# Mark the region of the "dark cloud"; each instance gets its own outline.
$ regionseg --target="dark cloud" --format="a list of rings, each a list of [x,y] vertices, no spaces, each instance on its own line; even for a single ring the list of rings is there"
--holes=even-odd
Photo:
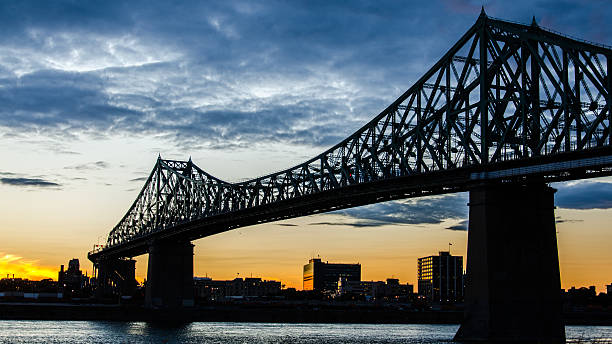
[[[112,105],[111,99],[105,92],[102,79],[90,73],[78,73],[53,70],[42,70],[14,79],[10,85],[0,88],[0,101],[5,105],[0,111],[0,126],[10,127],[16,129],[29,130],[33,128],[45,131],[53,130],[68,133],[78,131],[86,132],[93,129],[106,130],[123,122],[133,120],[138,116],[140,112]]]
[[[35,131],[64,138],[75,138],[84,133],[95,137],[115,134],[154,135],[176,142],[192,150],[202,146],[221,149],[250,146],[254,143],[280,142],[324,148],[338,142],[383,109],[432,66],[476,19],[481,3],[467,0],[431,1],[414,6],[394,1],[371,2],[365,1],[337,2],[319,1],[297,2],[276,1],[261,3],[234,0],[219,2],[184,1],[176,3],[142,1],[93,3],[68,1],[0,1],[0,103],[0,127],[23,132]],[[510,4],[488,1],[484,3],[490,15],[528,23],[534,14],[547,26],[571,35],[610,44],[612,29],[606,22],[609,5],[605,2],[525,1]]]
[[[371,227],[377,227],[386,225],[427,224],[437,224],[449,219],[461,219],[459,223],[445,228],[451,230],[467,230],[469,222],[468,217],[468,193],[461,193],[452,195],[389,202],[376,204],[334,212],[344,217],[348,221],[332,222],[315,222],[308,225],[349,226],[358,228]],[[554,199],[557,207],[568,209],[607,209],[612,208],[612,183],[587,181],[575,183],[558,183],[553,186],[558,190]],[[584,220],[563,218],[558,216],[555,223],[580,222]]]
[[[457,224],[452,226],[446,227],[446,229],[453,230],[464,231],[468,230],[469,220],[463,220]]]
[[[332,214],[337,214],[342,216],[348,220],[347,222],[324,222],[312,223],[309,225],[333,225],[359,227],[377,227],[387,225],[394,225],[437,224],[450,219],[464,219],[468,218],[467,196],[466,192],[457,194],[399,201],[393,201],[375,204],[333,212]],[[459,229],[459,227],[454,226],[448,229]]]
[[[13,186],[24,187],[41,187],[45,188],[52,187],[60,187],[61,185],[57,183],[38,178],[23,178],[25,177],[13,178],[5,177],[0,179],[0,183]]]
[[[358,228],[378,227],[393,224],[393,223],[384,222],[368,221],[354,221],[352,222],[323,222],[309,223],[309,225],[318,226],[344,226]],[[394,224],[397,225],[404,225],[402,224]]]
[[[560,216],[556,216],[555,219],[555,223],[559,224],[560,223],[571,223],[582,222],[585,220],[577,219],[569,219],[563,218]]]
[[[557,207],[569,209],[579,209],[583,210],[590,209],[607,209],[612,208],[612,183],[587,181],[581,181],[583,182],[573,183],[555,184],[554,187],[558,190],[555,196],[555,203]]]
[[[149,178],[147,177],[140,177],[136,178],[130,179],[130,182],[140,182],[145,181]]]

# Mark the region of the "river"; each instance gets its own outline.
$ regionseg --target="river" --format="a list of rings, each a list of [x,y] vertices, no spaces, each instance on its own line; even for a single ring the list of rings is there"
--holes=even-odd
[[[28,321],[6,320],[0,322],[0,343],[147,343],[221,343],[225,344],[244,343],[403,343],[450,343],[458,325],[434,325],[412,324],[391,325],[353,324],[301,324],[259,323],[226,323],[196,322],[177,327],[167,327],[140,322],[72,321]],[[568,342],[581,343],[612,343],[612,326],[566,326]]]

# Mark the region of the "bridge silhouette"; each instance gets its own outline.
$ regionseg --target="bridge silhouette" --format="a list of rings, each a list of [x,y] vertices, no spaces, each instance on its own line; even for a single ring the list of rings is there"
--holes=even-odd
[[[470,191],[470,203],[466,289],[466,314],[456,340],[523,340],[564,343],[565,335],[561,315],[560,284],[554,213],[554,190],[547,183],[612,175],[612,76],[612,48],[568,37],[538,26],[536,22],[525,25],[488,17],[483,11],[475,23],[442,58],[403,94],[371,121],[344,140],[316,157],[286,170],[238,183],[230,183],[210,175],[191,161],[158,160],[138,196],[123,218],[111,231],[105,246],[88,253],[96,268],[100,288],[120,285],[124,274],[133,269],[133,261],[122,259],[149,253],[146,302],[149,307],[169,309],[193,304],[193,240],[241,227],[397,199]]]

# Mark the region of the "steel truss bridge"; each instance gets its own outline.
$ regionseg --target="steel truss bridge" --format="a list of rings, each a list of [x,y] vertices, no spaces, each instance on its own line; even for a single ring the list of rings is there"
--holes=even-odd
[[[612,80],[608,71],[612,70],[612,51],[609,47],[567,37],[540,27],[534,22],[529,26],[487,17],[483,12],[476,22],[443,57],[403,94],[377,116],[349,137],[316,157],[289,169],[239,183],[229,183],[207,173],[190,161],[158,160],[137,198],[122,219],[112,230],[104,247],[89,253],[92,261],[102,257],[131,257],[147,252],[147,242],[153,238],[188,241],[245,226],[396,199],[465,191],[487,179],[506,183],[536,179],[548,182],[612,175]]]
[[[561,308],[559,267],[554,212],[554,191],[546,183],[612,175],[612,48],[568,37],[540,27],[535,23],[524,25],[487,17],[483,10],[477,21],[442,58],[409,89],[371,121],[344,140],[316,157],[289,169],[239,183],[229,183],[207,173],[190,161],[158,160],[137,198],[122,219],[111,231],[105,246],[88,254],[98,272],[98,290],[119,289],[127,290],[134,275],[134,261],[122,259],[148,253],[149,259],[145,304],[150,308],[176,309],[193,304],[193,240],[240,227],[397,199],[466,191],[470,191],[470,205],[465,304],[465,316],[455,339],[463,341],[511,341],[565,343],[565,335]]]

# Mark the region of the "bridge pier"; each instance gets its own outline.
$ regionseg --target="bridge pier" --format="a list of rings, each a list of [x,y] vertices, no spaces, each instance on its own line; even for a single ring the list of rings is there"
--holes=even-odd
[[[193,245],[189,242],[163,241],[153,241],[149,247],[149,253],[147,279],[145,295],[145,306],[151,308],[174,309],[193,306],[194,302],[193,275]]]
[[[554,194],[556,190],[542,183],[524,185],[484,185],[470,191],[469,204],[469,222],[465,309],[465,318],[455,337],[459,342],[508,342],[565,343],[565,330],[562,318],[562,308],[560,290],[560,277],[554,211]]]
[[[108,298],[116,295],[123,296],[132,296],[136,290],[137,282],[135,278],[135,265],[136,261],[131,259],[104,259],[97,261],[94,265],[96,272],[96,298]]]

